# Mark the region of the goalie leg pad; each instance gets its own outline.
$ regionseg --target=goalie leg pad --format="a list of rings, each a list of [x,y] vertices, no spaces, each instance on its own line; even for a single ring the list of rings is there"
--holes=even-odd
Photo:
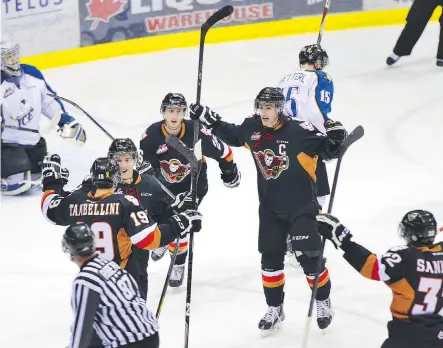
[[[10,144],[1,144],[1,177],[6,178],[12,175],[25,172],[32,169],[32,164],[30,160],[27,152],[24,147],[18,145]]]
[[[26,150],[32,165],[31,174],[37,173],[41,173],[41,166],[43,159],[47,154],[47,148],[45,138],[41,137],[38,143],[35,145],[31,147],[27,147]]]

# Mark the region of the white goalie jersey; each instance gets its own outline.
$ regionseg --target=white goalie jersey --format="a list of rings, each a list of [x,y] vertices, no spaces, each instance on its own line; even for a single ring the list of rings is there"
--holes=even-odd
[[[57,100],[49,96],[48,93],[55,94],[47,84],[43,76],[39,70],[33,66],[22,64],[23,73],[15,82],[2,74],[1,81],[1,122],[2,126],[1,133],[1,140],[5,143],[11,143],[23,145],[35,145],[39,140],[41,136],[39,132],[41,114],[50,119],[55,126],[59,121],[63,111],[61,106]],[[35,132],[20,130],[17,128],[24,128],[37,131]]]

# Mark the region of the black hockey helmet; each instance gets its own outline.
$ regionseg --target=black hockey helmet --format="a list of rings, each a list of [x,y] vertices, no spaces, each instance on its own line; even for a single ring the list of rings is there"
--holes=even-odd
[[[110,158],[114,158],[114,156],[122,155],[125,154],[129,154],[134,160],[138,160],[138,155],[137,148],[133,141],[129,138],[118,138],[114,140],[113,141],[109,148],[108,153],[108,157]]]
[[[328,55],[324,49],[320,45],[314,44],[306,46],[300,51],[299,56],[299,64],[302,65],[307,63],[314,65],[317,70],[320,70],[326,67],[329,63],[329,59]]]
[[[268,104],[272,104],[279,110],[279,114],[281,114],[285,103],[285,98],[280,88],[272,87],[264,87],[259,93],[256,97],[254,101],[254,113],[258,114],[259,105],[262,103]]]
[[[437,235],[437,223],[432,213],[424,210],[414,210],[407,213],[403,218],[399,226],[399,232],[401,237],[404,238],[408,245],[413,246],[425,246],[430,245],[434,243],[435,236]]]
[[[102,158],[97,158],[92,165],[90,175],[94,186],[98,188],[110,188],[116,186],[121,180],[121,172],[117,161],[111,158],[104,157]]]
[[[65,232],[62,239],[62,245],[63,251],[69,255],[72,261],[73,257],[80,256],[86,257],[94,253],[96,249],[95,244],[94,237],[93,233],[88,225],[84,223],[79,223],[68,227]]]
[[[161,108],[160,111],[162,115],[165,111],[167,106],[168,107],[175,108],[180,108],[184,109],[184,114],[186,115],[187,114],[187,110],[188,108],[186,100],[183,94],[177,93],[168,93],[164,98],[161,104]]]

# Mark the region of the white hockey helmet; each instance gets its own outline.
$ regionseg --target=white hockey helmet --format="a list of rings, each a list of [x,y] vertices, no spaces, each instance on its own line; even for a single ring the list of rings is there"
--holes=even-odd
[[[21,76],[20,57],[20,48],[18,44],[5,41],[0,42],[1,52],[1,70],[7,74],[13,76]]]

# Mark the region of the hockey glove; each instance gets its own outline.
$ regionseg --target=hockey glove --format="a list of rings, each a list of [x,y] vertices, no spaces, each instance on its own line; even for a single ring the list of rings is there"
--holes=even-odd
[[[62,176],[62,169],[60,164],[61,160],[59,155],[55,154],[49,156],[45,156],[42,163],[42,178],[43,192],[52,189],[57,192],[60,192],[64,184]]]
[[[239,186],[240,185],[241,177],[241,173],[239,172],[236,164],[234,164],[234,169],[232,170],[222,170],[221,178],[223,182],[224,185],[229,188],[234,188]]]
[[[351,241],[352,235],[349,229],[342,225],[339,220],[335,217],[329,214],[321,214],[316,217],[318,224],[318,233],[327,239],[331,241],[337,249],[343,245]]]
[[[66,113],[63,113],[58,124],[59,129],[57,131],[62,138],[70,140],[74,145],[78,146],[82,146],[86,141],[86,134],[81,124],[76,121],[75,118]]]
[[[327,119],[324,124],[328,138],[337,144],[341,144],[346,138],[348,134],[346,130],[343,126],[339,121],[334,121],[330,119]]]
[[[213,111],[209,108],[205,106],[203,106],[199,104],[190,104],[189,108],[190,110],[190,118],[193,120],[197,120],[201,123],[208,128],[212,128],[217,122],[221,120],[221,118],[219,114]]]
[[[178,232],[177,237],[185,238],[188,233],[195,232],[200,232],[202,225],[202,214],[195,210],[187,210],[179,214],[173,215],[170,220],[176,228]]]
[[[61,176],[63,183],[63,185],[66,185],[68,182],[69,176],[70,174],[68,169],[63,167],[62,169],[61,167]]]

